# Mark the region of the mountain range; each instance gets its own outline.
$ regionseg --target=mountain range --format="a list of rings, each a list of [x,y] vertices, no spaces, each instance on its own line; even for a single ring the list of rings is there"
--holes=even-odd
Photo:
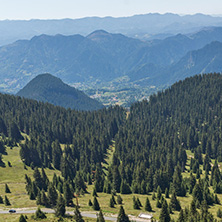
[[[36,77],[27,84],[24,88],[19,91],[16,95],[22,97],[50,103],[54,105],[60,106],[77,110],[85,110],[89,111],[103,108],[103,105],[94,99],[90,98],[82,92],[74,88],[69,86],[61,81],[61,79],[55,77],[50,74],[41,74]]]
[[[222,71],[222,64],[220,61],[220,47],[222,40],[222,27],[212,27],[187,35],[180,34],[161,40],[143,41],[125,36],[121,34],[112,34],[102,30],[98,30],[90,34],[85,37],[80,35],[67,36],[59,35],[52,36],[44,35],[36,36],[29,40],[19,40],[12,44],[4,46],[0,48],[0,91],[15,93],[23,87],[32,79],[40,73],[51,73],[60,78],[67,83],[73,85],[77,83],[85,84],[89,84],[93,87],[100,86],[110,81],[125,77],[129,83],[150,86],[156,86],[169,85],[178,80],[194,74],[209,72]]]
[[[151,14],[137,15],[126,17],[121,17],[117,18],[109,17],[99,18],[101,17],[89,17],[78,19],[43,20],[8,20],[0,21],[0,29],[1,33],[0,40],[0,45],[8,44],[20,39],[30,39],[34,36],[43,34],[52,35],[60,34],[67,35],[80,34],[84,36],[96,30],[104,29],[112,33],[121,33],[127,36],[142,39],[150,39],[163,38],[180,33],[184,34],[198,31],[204,27],[211,26],[222,26],[222,17],[211,16],[202,14],[188,15],[180,15],[169,13],[164,14],[150,13]]]

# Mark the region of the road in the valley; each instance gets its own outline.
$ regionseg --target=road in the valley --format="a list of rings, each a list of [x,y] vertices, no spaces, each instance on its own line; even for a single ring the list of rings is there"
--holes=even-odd
[[[33,214],[37,211],[35,210],[19,209],[12,208],[16,210],[16,214]],[[92,213],[82,212],[81,211],[81,215],[84,217],[93,218],[97,218],[97,215]],[[110,217],[104,216],[105,220],[112,221],[116,221],[117,218],[115,217]],[[48,213],[54,213],[56,212],[52,209],[41,209],[43,212]],[[0,214],[10,214],[8,210],[0,210]],[[66,211],[66,214],[74,215],[74,211]]]
[[[36,209],[32,209],[24,208],[25,209],[18,208],[20,209],[12,208],[17,211],[16,212],[15,214],[34,214],[36,211]],[[81,215],[84,217],[93,218],[97,218],[97,214],[96,214],[89,212],[81,212]],[[137,217],[131,216],[130,215],[130,220],[136,221],[139,222],[144,222],[144,221],[148,222],[150,220],[145,220]],[[117,216],[113,215],[115,216],[104,216],[105,220],[108,221],[117,221]],[[43,212],[48,213],[54,213],[56,212],[52,209],[41,209]],[[0,214],[9,214],[9,210],[4,210],[0,209]],[[74,215],[74,210],[72,211],[66,211],[66,214]]]

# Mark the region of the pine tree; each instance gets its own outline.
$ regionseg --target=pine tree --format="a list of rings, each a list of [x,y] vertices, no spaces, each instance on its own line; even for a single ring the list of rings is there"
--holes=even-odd
[[[56,169],[60,169],[61,157],[62,152],[61,147],[58,140],[57,140],[53,142],[52,145],[52,162],[54,166]]]
[[[42,185],[44,190],[47,191],[48,186],[49,182],[49,180],[45,172],[44,168],[40,169],[42,170],[41,174],[42,180],[43,185]]]
[[[101,164],[97,164],[96,169],[95,178],[95,182],[94,187],[95,185],[96,192],[102,192],[103,190],[104,182],[105,178],[104,177],[102,168]]]
[[[46,206],[44,207],[49,207],[50,203],[49,205],[49,201],[43,189],[41,192],[41,201],[40,201],[42,205]]]
[[[4,203],[3,200],[2,196],[0,194],[0,204],[3,204]]]
[[[3,135],[8,136],[7,129],[7,128],[3,119],[0,117],[0,133],[5,134]]]
[[[89,198],[88,206],[92,206],[93,205],[91,200]]]
[[[195,200],[193,199],[190,205],[190,214],[194,216],[195,214],[196,216],[197,211],[196,207]]]
[[[110,198],[109,207],[114,208],[115,206],[115,205],[112,198]]]
[[[5,198],[4,202],[5,206],[7,206],[11,205],[11,204],[8,198],[7,197],[6,195]]]
[[[56,204],[56,203],[58,196],[57,192],[52,183],[50,182],[48,186],[48,190],[47,195],[49,202],[51,206],[55,206]]]
[[[182,179],[183,179],[182,177],[181,170],[179,166],[177,166],[174,172],[173,177],[173,181],[172,185],[175,191],[177,196],[185,196],[186,193],[184,188],[183,186]]]
[[[157,198],[160,199],[162,195],[162,192],[160,186],[158,186],[157,191]]]
[[[119,170],[117,166],[114,166],[113,171],[113,187],[116,191],[118,193],[120,192],[121,180],[121,176],[119,172]]]
[[[95,187],[94,186],[92,196],[97,197],[98,197]]]
[[[35,217],[34,215],[35,219],[43,219],[47,218],[44,212],[38,207],[38,208],[35,213]]]
[[[157,197],[156,204],[157,209],[158,208],[161,208],[162,206],[160,201]]]
[[[96,197],[94,197],[93,204],[93,209],[97,211],[101,209],[100,208],[98,201]]]
[[[105,220],[102,212],[100,208],[100,210],[97,218],[97,222],[105,222]]]
[[[116,201],[114,195],[112,193],[112,197],[111,197],[113,201],[114,204],[116,204]]]
[[[133,208],[136,209],[140,209],[140,205],[134,195],[133,198]]]
[[[124,179],[122,179],[120,189],[120,193],[123,194],[131,194],[132,192],[129,185],[127,183]]]
[[[152,210],[152,208],[149,200],[147,196],[145,204],[145,210],[151,212]]]
[[[41,192],[39,190],[38,193],[36,197],[36,204],[39,205],[43,205],[41,202]]]
[[[153,190],[152,196],[152,200],[155,200],[156,198],[155,192]]]
[[[32,190],[29,194],[30,201],[31,200],[35,200],[35,195],[33,191]]]
[[[214,199],[215,204],[220,204],[220,201],[217,195],[218,194],[215,194]]]
[[[5,184],[5,193],[11,193],[11,192],[7,184]]]
[[[43,187],[43,183],[41,175],[37,167],[35,167],[34,170],[33,174],[34,180],[34,182],[39,189],[41,190]]]
[[[9,132],[9,136],[17,142],[22,139],[23,139],[23,138],[17,125],[15,122],[12,122],[10,125]]]
[[[217,217],[222,218],[222,210],[219,208],[217,212]]]
[[[19,218],[19,222],[27,222],[27,219],[26,221],[25,215],[24,217],[22,213]]]
[[[88,185],[92,185],[92,179],[90,174],[88,172],[87,177],[87,179]]]
[[[169,198],[169,189],[167,187],[165,190],[165,198]]]
[[[66,211],[65,206],[65,201],[61,194],[60,195],[58,198],[55,210],[55,214],[57,217],[61,217],[59,216],[63,217],[64,216]]]
[[[129,222],[130,221],[129,218],[125,213],[123,206],[120,206],[120,208],[119,213],[117,218],[117,222]]]
[[[139,198],[137,196],[137,200],[136,200],[139,206],[139,207],[143,207]]]
[[[118,204],[122,204],[123,199],[122,199],[120,195],[117,195],[117,202]]]
[[[39,189],[36,185],[35,181],[34,183],[33,181],[31,184],[31,191],[29,192],[32,192],[34,196],[34,200],[35,199],[38,193]]]
[[[74,212],[74,218],[76,222],[84,222],[84,221],[81,214],[79,210],[79,208],[80,207],[76,206]]]
[[[168,209],[168,205],[166,201],[167,200],[164,200],[160,214],[159,221],[160,222],[170,222],[171,220],[170,215]]]
[[[66,180],[63,185],[63,192],[66,205],[67,206],[69,206],[70,203],[72,203],[73,195],[73,193],[72,193],[68,182]]]
[[[177,198],[176,195],[175,191],[174,190],[171,196],[170,205],[173,210],[180,211],[181,208],[180,203]]]

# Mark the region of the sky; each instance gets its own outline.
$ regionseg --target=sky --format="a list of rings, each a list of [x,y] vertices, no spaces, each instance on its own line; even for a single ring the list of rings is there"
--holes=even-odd
[[[73,18],[80,18],[93,16],[106,17],[104,16],[120,17],[129,16],[137,14],[158,13],[163,14],[167,12],[181,14],[193,14],[200,13],[212,15],[222,15],[222,0],[0,0],[0,20],[11,19],[9,20],[23,19],[27,20],[32,19],[50,19]]]

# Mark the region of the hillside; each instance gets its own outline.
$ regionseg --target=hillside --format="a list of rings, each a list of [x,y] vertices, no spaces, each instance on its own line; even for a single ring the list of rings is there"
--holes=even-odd
[[[0,195],[8,195],[13,207],[22,206],[34,206],[39,205],[49,208],[54,208],[58,198],[58,194],[63,194],[65,204],[69,210],[77,200],[73,196],[74,192],[77,196],[82,210],[94,210],[95,194],[105,213],[117,214],[120,204],[111,204],[113,197],[117,202],[117,198],[120,194],[127,213],[136,216],[141,212],[146,211],[153,214],[155,219],[160,220],[164,211],[170,217],[177,220],[182,214],[186,221],[202,221],[211,222],[220,217],[220,200],[222,196],[222,178],[221,169],[222,155],[221,130],[222,118],[221,114],[222,100],[222,74],[209,74],[207,75],[197,75],[178,82],[165,91],[152,95],[149,100],[138,102],[131,106],[130,111],[126,117],[126,111],[118,106],[91,112],[80,112],[51,105],[19,97],[0,94],[0,131],[1,135],[0,150],[0,187],[5,187],[4,183],[9,183],[12,192],[6,194],[1,190]],[[152,208],[147,208],[148,197]],[[89,206],[89,200],[93,200],[93,206]],[[19,188],[15,183],[22,183]],[[27,174],[24,179],[23,174]]]
[[[155,95],[150,96],[149,101],[139,102],[131,106],[130,114],[124,127],[120,129],[116,137],[115,150],[114,154],[115,160],[110,170],[118,164],[122,182],[131,187],[132,192],[142,194],[146,194],[160,189],[164,193],[165,190],[175,191],[176,195],[182,197],[187,197],[188,193],[192,194],[193,202],[202,209],[203,200],[205,204],[213,208],[214,204],[214,196],[221,193],[222,175],[218,168],[217,161],[222,162],[221,126],[222,122],[221,110],[222,104],[221,98],[222,92],[222,76],[219,74],[210,74],[208,75],[200,75],[188,78],[175,84],[168,89]],[[188,157],[185,150],[190,150],[195,156],[190,161],[190,170],[187,166]],[[197,217],[190,212],[188,218],[195,218],[195,221],[201,221]],[[210,158],[216,159],[215,165],[212,164]],[[191,181],[195,174],[195,182]],[[197,189],[201,190],[197,195]],[[121,189],[117,184],[117,189]],[[189,221],[192,219],[188,219],[184,221]]]
[[[222,72],[222,66],[221,68],[222,60],[222,44],[221,42],[217,42],[215,41],[198,50],[192,51],[188,53],[177,63],[172,66],[168,72],[169,73],[168,77],[172,83],[193,75],[198,74],[208,73],[215,72]]]
[[[103,105],[94,99],[90,98],[82,92],[74,88],[69,86],[61,81],[60,79],[49,74],[43,74],[39,75],[29,82],[24,88],[19,91],[16,95],[27,98],[50,103],[57,106],[79,110],[95,110],[102,109]]]

